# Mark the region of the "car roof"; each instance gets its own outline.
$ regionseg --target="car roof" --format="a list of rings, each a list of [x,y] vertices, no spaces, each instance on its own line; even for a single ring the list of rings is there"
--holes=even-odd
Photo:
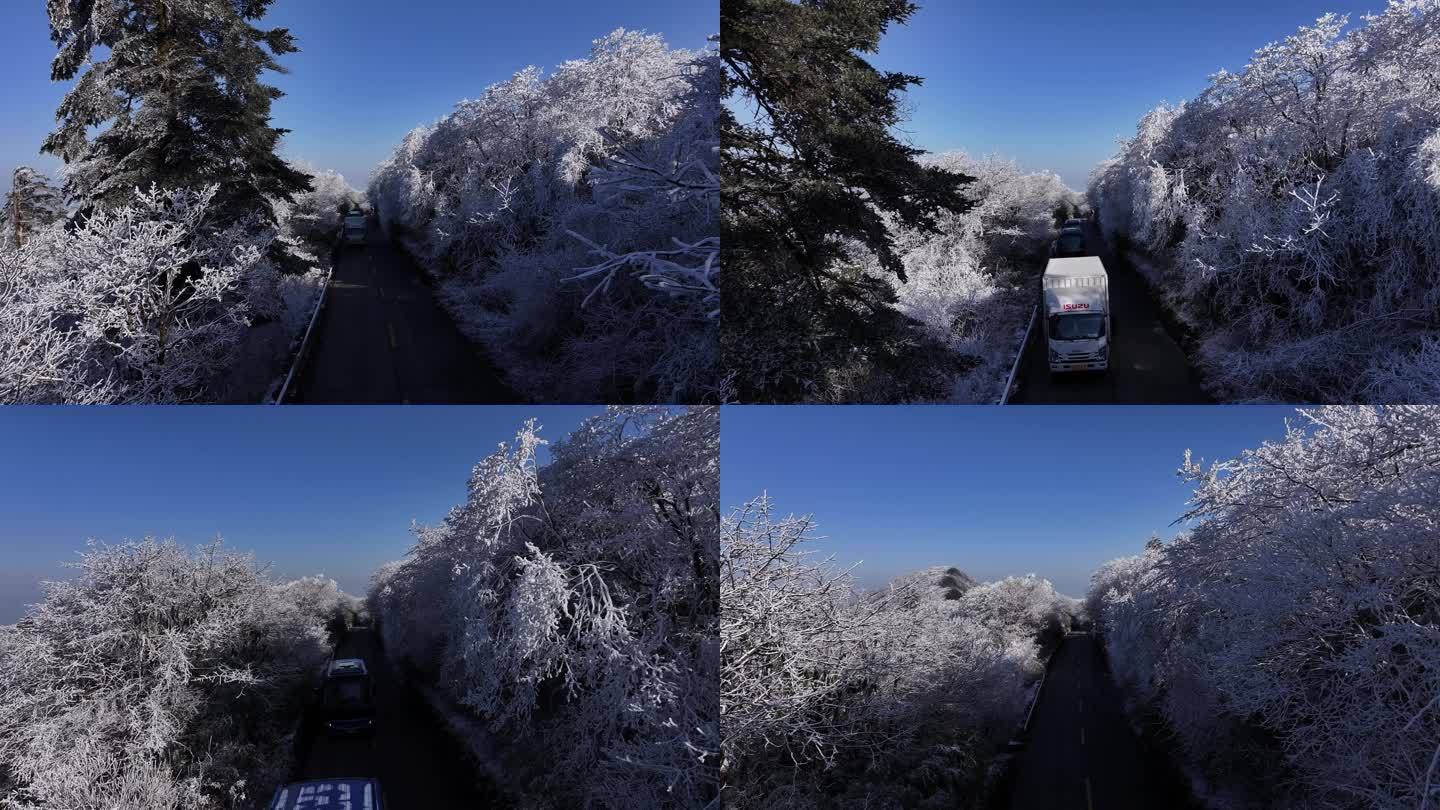
[[[327,669],[327,676],[366,675],[368,671],[363,660],[357,658],[333,659]]]
[[[355,810],[384,810],[378,780],[364,777],[341,777],[298,782],[280,786],[276,791],[267,810],[318,810],[323,807],[329,810],[345,807]]]

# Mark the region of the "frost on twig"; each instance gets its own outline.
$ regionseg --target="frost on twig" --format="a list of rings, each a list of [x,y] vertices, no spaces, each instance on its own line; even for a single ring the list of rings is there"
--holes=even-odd
[[[1106,231],[1151,254],[1157,291],[1197,338],[1196,360],[1211,389],[1228,399],[1318,402],[1396,402],[1426,387],[1438,371],[1424,347],[1440,330],[1440,155],[1440,0],[1391,0],[1383,11],[1355,22],[1329,13],[1283,40],[1258,49],[1242,72],[1219,72],[1197,99],[1178,106],[1161,105],[1144,117],[1116,156],[1092,173],[1089,194]]]
[[[482,343],[513,385],[539,399],[601,401],[718,401],[719,225],[719,58],[717,49],[673,50],[658,36],[619,29],[595,41],[588,58],[567,61],[551,74],[532,66],[464,101],[437,124],[412,131],[375,173],[369,190],[384,228],[410,248],[438,280],[439,297],[465,334]]]
[[[1387,408],[1331,407],[1303,412],[1282,438],[1207,467],[1187,457],[1181,475],[1196,487],[1186,519],[1192,528],[1169,543],[1152,540],[1140,556],[1110,561],[1093,577],[1089,603],[1108,648],[1112,670],[1132,701],[1162,717],[1187,760],[1205,781],[1253,806],[1415,808],[1436,802],[1435,762],[1440,733],[1440,592],[1435,579],[1440,563],[1440,408],[1396,406]]]
[[[551,449],[551,463],[539,466],[540,426],[532,421],[473,470],[466,499],[439,526],[419,527],[411,554],[378,572],[368,599],[392,656],[436,677],[468,722],[507,740],[504,768],[520,789],[576,806],[708,806],[718,801],[719,729],[715,690],[718,666],[716,570],[718,474],[718,411],[700,408],[678,414],[655,408],[616,408],[589,421]],[[465,742],[479,751],[489,747],[479,734]]]

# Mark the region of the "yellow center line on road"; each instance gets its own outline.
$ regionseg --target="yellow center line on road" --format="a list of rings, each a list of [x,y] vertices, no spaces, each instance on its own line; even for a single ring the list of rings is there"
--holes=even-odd
[[[1087,810],[1093,810],[1093,805],[1090,781],[1088,776],[1084,778],[1084,782],[1087,805]]]
[[[389,345],[391,350],[396,350],[398,347],[395,332],[392,323],[387,322],[386,326],[389,340]]]

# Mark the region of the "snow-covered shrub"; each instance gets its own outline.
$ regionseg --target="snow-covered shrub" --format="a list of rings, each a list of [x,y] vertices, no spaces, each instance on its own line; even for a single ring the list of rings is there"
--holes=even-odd
[[[45,600],[0,636],[0,775],[0,804],[7,808],[107,808],[118,810],[178,810],[258,807],[289,771],[293,741],[290,737],[307,679],[327,653],[320,618],[301,609],[264,578],[251,557],[225,551],[217,541],[190,553],[172,543],[149,539],[113,546],[93,544],[78,562],[75,579],[47,584]]]
[[[895,246],[903,260],[908,280],[903,282],[880,267],[875,259],[856,249],[861,264],[872,277],[887,279],[894,289],[896,310],[920,324],[925,334],[948,349],[958,360],[947,368],[929,368],[928,373],[948,376],[936,388],[943,398],[959,402],[992,402],[999,398],[1035,300],[1030,282],[1056,232],[1056,211],[1075,212],[1080,204],[1079,195],[1069,190],[1055,173],[1022,173],[1015,163],[992,157],[977,160],[959,152],[927,156],[924,163],[976,178],[963,191],[976,205],[965,213],[941,212],[937,218],[939,232],[929,233],[893,226]],[[881,400],[893,400],[893,390],[878,393]],[[855,399],[869,399],[860,391]]]
[[[277,586],[278,597],[291,603],[303,615],[313,617],[323,622],[326,629],[333,638],[338,638],[354,627],[362,606],[361,600],[343,592],[335,580],[321,575],[304,577]]]
[[[539,428],[533,421],[473,469],[467,499],[437,527],[416,527],[416,545],[406,557],[377,571],[368,602],[391,658],[435,681],[445,694],[506,741],[506,771],[535,802],[604,808],[717,805],[718,797],[719,720],[715,686],[718,676],[718,409],[704,408],[678,413],[657,409],[612,408],[552,447],[550,464],[538,466]]]
[[[961,599],[961,610],[987,623],[1003,628],[1009,635],[1033,639],[1040,643],[1053,646],[1070,628],[1078,607],[1076,601],[1059,594],[1049,581],[1034,574],[1022,576],[1010,576],[997,581],[979,585],[965,592]]]
[[[280,239],[302,254],[310,254],[309,258],[314,264],[318,257],[326,256],[337,240],[344,213],[360,207],[363,200],[362,193],[352,188],[341,174],[332,170],[322,170],[307,166],[300,166],[310,175],[312,190],[295,194],[292,202],[277,200],[273,202],[280,229]]]
[[[980,586],[958,569],[934,568],[896,579],[888,588],[868,593],[856,591],[848,573],[812,557],[813,524],[809,518],[773,518],[769,501],[763,497],[738,510],[723,523],[721,545],[721,711],[724,729],[722,774],[726,807],[952,806],[975,798],[995,744],[1011,732],[1024,709],[1027,683],[1041,674],[1039,628],[1067,621],[1073,606],[1043,580],[1026,576]]]
[[[1140,558],[1112,562],[1097,574],[1091,600],[1099,601],[1107,649],[1121,685],[1164,718],[1185,753],[1217,786],[1245,796],[1250,805],[1290,808],[1416,808],[1440,801],[1440,592],[1440,408],[1407,406],[1384,408],[1331,407],[1301,413],[1308,424],[1288,429],[1286,438],[1206,468],[1187,460],[1185,473],[1197,486],[1187,518],[1196,521],[1192,531],[1167,544],[1152,543]]]
[[[216,189],[167,191],[153,188],[135,193],[133,204],[114,210],[96,210],[73,228],[59,222],[35,233],[20,247],[0,246],[0,402],[96,402],[143,403],[203,400],[207,383],[230,363],[252,313],[278,313],[277,273],[264,254],[272,235],[234,224],[220,231],[204,225]]]
[[[1091,176],[1090,196],[1104,229],[1163,259],[1162,295],[1199,339],[1197,360],[1213,389],[1225,398],[1331,402],[1384,402],[1386,396],[1416,391],[1436,376],[1435,355],[1427,349],[1440,328],[1440,98],[1440,0],[1392,0],[1384,11],[1347,30],[1348,17],[1327,15],[1282,41],[1259,48],[1241,73],[1219,72],[1199,98],[1178,106],[1161,106],[1142,119],[1137,134]]]
[[[660,37],[619,30],[595,42],[589,58],[567,62],[548,78],[533,66],[487,89],[479,99],[464,101],[440,122],[412,131],[373,177],[368,194],[386,231],[407,246],[440,281],[440,298],[464,333],[483,344],[517,390],[540,399],[696,401],[716,398],[719,270],[718,87],[720,69],[716,51],[670,50]]]

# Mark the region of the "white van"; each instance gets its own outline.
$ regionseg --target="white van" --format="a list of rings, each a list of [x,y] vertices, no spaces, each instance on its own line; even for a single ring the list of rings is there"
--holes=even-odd
[[[1047,265],[1042,284],[1044,328],[1050,372],[1107,370],[1110,353],[1111,315],[1107,273],[1099,257],[1052,258]]]
[[[366,244],[367,219],[363,213],[358,211],[352,211],[343,218],[342,237],[345,244]]]

